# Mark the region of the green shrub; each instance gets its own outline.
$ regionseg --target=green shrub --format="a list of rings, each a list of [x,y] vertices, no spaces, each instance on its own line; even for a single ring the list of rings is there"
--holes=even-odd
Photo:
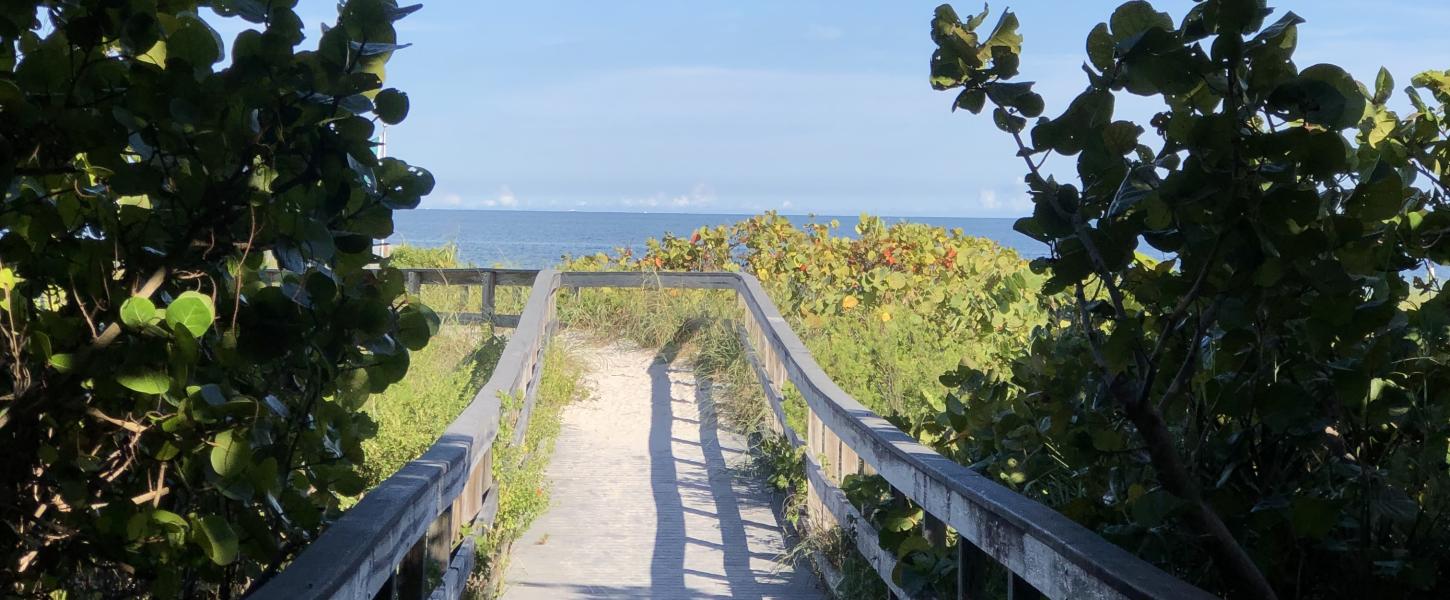
[[[433,186],[433,176],[394,157],[377,158],[371,138],[379,124],[397,124],[407,115],[407,95],[383,86],[382,72],[396,46],[395,22],[417,9],[388,0],[345,0],[329,29],[305,32],[294,2],[98,1],[52,2],[17,0],[0,4],[0,358],[0,503],[7,517],[0,531],[0,596],[38,597],[67,593],[89,597],[235,597],[274,572],[340,514],[340,499],[360,492],[361,441],[373,433],[361,399],[398,381],[438,323],[406,295],[397,271],[365,272],[374,259],[369,241],[392,233],[394,210],[414,208]],[[241,34],[225,43],[210,25],[224,18]],[[263,278],[258,269],[271,260],[283,273]]]
[[[464,267],[469,265],[460,264],[458,244],[450,241],[441,246],[435,247],[425,247],[401,244],[392,247],[391,254],[385,261],[388,266],[399,268],[427,268],[431,269]]]
[[[1382,69],[1370,87],[1331,63],[1300,68],[1292,61],[1301,17],[1288,12],[1270,24],[1264,1],[1208,0],[1194,4],[1179,22],[1142,1],[1126,2],[1088,33],[1087,88],[1055,118],[1042,117],[1044,100],[1016,77],[1022,42],[1015,16],[1005,13],[992,33],[977,32],[987,13],[963,21],[946,5],[932,22],[932,86],[961,89],[953,105],[977,114],[991,101],[994,122],[1017,143],[1035,210],[1015,228],[1047,244],[1052,254],[1033,265],[1047,276],[1043,292],[1071,295],[1003,381],[997,372],[963,368],[943,379],[960,389],[940,418],[945,452],[963,462],[985,462],[989,471],[1171,572],[1212,591],[1250,597],[1446,597],[1450,592],[1450,472],[1445,469],[1450,428],[1449,303],[1433,268],[1450,258],[1450,138],[1450,71],[1421,72],[1404,91],[1413,110],[1402,116],[1386,106],[1396,91],[1392,75]],[[1162,103],[1147,127],[1115,118],[1114,102],[1127,92]],[[1061,183],[1038,170],[1051,154],[1076,158],[1078,184]],[[1146,243],[1167,260],[1153,260],[1137,250]]]
[[[648,240],[646,253],[637,257],[628,251],[565,260],[565,270],[743,271],[755,275],[828,374],[868,408],[915,422],[935,419],[945,393],[937,378],[962,363],[1009,378],[1011,360],[1027,342],[1032,328],[1045,320],[1044,300],[1032,292],[1039,280],[1015,253],[989,240],[967,236],[960,231],[913,223],[890,224],[863,214],[854,239],[837,234],[837,223],[793,226],[789,220],[772,212],[729,225],[697,230],[688,239],[674,236]],[[594,324],[648,345],[661,343],[687,318],[698,319],[719,331],[699,337],[727,346],[735,334],[719,322],[742,317],[729,293],[694,291],[583,290],[576,299],[560,303],[561,313],[580,325]]]
[[[363,408],[377,425],[377,434],[364,442],[362,471],[368,488],[373,487],[428,449],[472,400],[491,374],[506,342],[506,338],[483,333],[479,327],[445,323],[428,346],[414,354],[408,376],[381,394],[373,395]]]

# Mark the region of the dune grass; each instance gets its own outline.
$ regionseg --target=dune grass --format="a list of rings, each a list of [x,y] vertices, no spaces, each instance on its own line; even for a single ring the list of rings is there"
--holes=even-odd
[[[362,469],[369,488],[379,483],[405,464],[421,455],[434,442],[447,426],[472,400],[492,372],[505,344],[505,338],[490,334],[478,326],[446,323],[424,349],[413,354],[408,376],[382,393],[373,395],[364,409],[377,424],[377,435],[363,442],[365,457]]]

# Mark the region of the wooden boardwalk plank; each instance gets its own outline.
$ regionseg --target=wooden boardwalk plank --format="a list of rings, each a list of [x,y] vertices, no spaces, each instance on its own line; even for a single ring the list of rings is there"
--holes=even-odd
[[[717,429],[707,383],[697,381],[689,367],[668,362],[647,351],[616,345],[604,348],[585,348],[596,398],[569,406],[548,475],[551,485],[551,507],[514,546],[505,579],[504,598],[517,600],[565,598],[683,598],[813,599],[825,597],[811,572],[780,562],[785,549],[767,489],[737,472],[746,459],[744,441],[739,436]]]

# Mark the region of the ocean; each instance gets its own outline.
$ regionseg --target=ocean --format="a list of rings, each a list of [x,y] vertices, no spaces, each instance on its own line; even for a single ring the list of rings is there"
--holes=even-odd
[[[557,265],[563,255],[580,256],[601,252],[612,253],[616,248],[627,247],[643,253],[645,240],[669,233],[684,237],[699,227],[733,223],[745,219],[748,215],[728,214],[642,213],[416,209],[394,212],[395,232],[389,239],[390,243],[434,247],[453,242],[458,245],[461,261],[480,266],[499,266],[517,268],[543,268]],[[907,221],[963,230],[965,234],[989,238],[1014,249],[1027,258],[1046,255],[1046,246],[1012,230],[1013,218],[883,217],[889,223]],[[824,223],[834,219],[840,221],[840,235],[853,236],[857,216],[787,216],[797,226],[813,222]]]

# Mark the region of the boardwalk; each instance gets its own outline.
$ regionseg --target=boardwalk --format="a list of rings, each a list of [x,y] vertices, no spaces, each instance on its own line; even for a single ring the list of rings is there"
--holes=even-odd
[[[778,562],[785,549],[768,492],[736,471],[745,459],[743,439],[716,428],[707,384],[697,381],[690,369],[647,351],[618,345],[585,348],[594,398],[569,407],[548,475],[552,486],[551,507],[514,546],[503,593],[506,599],[565,598],[613,599],[766,598],[823,598],[813,574]]]

